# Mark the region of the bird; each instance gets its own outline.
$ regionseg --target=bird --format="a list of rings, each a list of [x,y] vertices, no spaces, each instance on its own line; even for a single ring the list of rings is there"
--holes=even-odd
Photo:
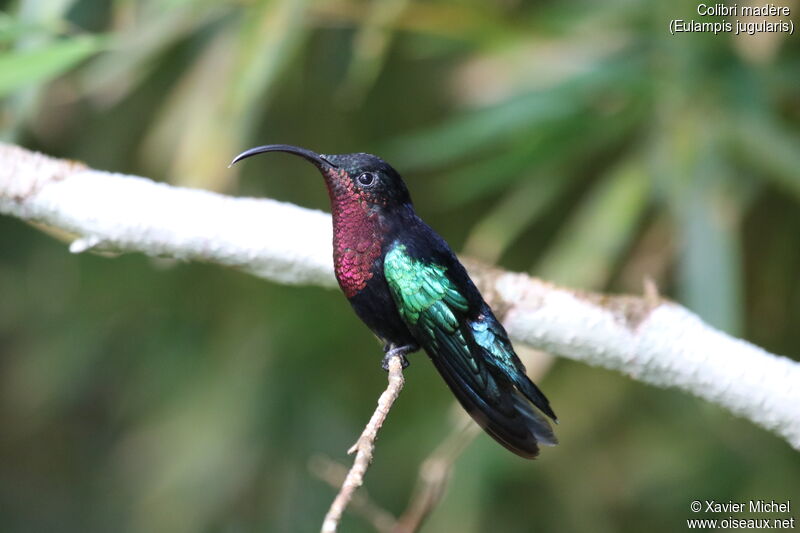
[[[544,414],[557,424],[557,418],[547,398],[528,376],[503,327],[446,241],[417,215],[407,187],[399,173],[381,158],[365,153],[327,155],[294,145],[270,144],[246,150],[234,158],[231,165],[257,154],[283,152],[298,156],[313,164],[324,179],[331,205],[333,230],[333,258],[335,275],[340,287],[356,314],[383,344],[384,354],[382,366],[387,371],[389,359],[398,355],[404,368],[408,365],[407,354],[423,349],[460,404],[487,433],[507,449],[522,457],[532,459],[539,455],[539,445],[555,446],[558,440]]]

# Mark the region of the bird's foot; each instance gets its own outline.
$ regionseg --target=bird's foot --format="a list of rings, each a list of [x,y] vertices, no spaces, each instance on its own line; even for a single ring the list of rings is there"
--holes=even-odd
[[[407,353],[413,352],[419,349],[419,347],[415,345],[407,345],[393,348],[388,345],[384,347],[385,355],[383,359],[381,365],[385,371],[389,371],[389,362],[392,357],[399,356],[401,360],[401,364],[403,369],[407,368],[410,364],[406,356]]]

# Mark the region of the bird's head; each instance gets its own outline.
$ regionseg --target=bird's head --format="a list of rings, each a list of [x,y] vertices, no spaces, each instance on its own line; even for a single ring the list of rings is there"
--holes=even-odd
[[[379,157],[364,153],[332,155],[319,154],[307,149],[289,145],[276,144],[256,147],[239,154],[231,164],[251,156],[267,152],[286,152],[302,157],[316,166],[323,176],[334,208],[346,204],[358,203],[367,212],[384,212],[397,207],[411,204],[410,195],[399,173]]]

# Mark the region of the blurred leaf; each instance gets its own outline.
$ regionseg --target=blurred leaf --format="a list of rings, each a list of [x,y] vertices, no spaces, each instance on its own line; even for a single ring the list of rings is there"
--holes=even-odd
[[[76,0],[26,0],[17,3],[17,10],[15,14],[20,20],[28,22],[34,22],[46,24],[58,24],[63,22],[63,18],[70,8],[75,4]]]
[[[251,481],[258,465],[259,450],[255,447],[252,436],[258,413],[258,393],[266,360],[262,357],[255,357],[246,332],[241,332],[238,339],[226,339],[216,345],[232,355],[231,359],[215,359],[214,364],[197,372],[190,387],[178,393],[172,402],[164,405],[130,431],[117,450],[117,475],[136,489],[133,520],[139,531],[165,531],[187,533],[198,531],[235,498],[240,487]]]
[[[432,167],[444,165],[463,157],[471,157],[494,148],[502,142],[511,141],[523,131],[543,130],[585,110],[605,91],[612,90],[625,94],[635,89],[637,82],[633,74],[637,73],[638,61],[627,61],[598,65],[592,70],[549,88],[535,91],[488,108],[473,112],[465,116],[459,116],[432,129],[398,138],[389,143],[385,150],[395,159],[402,160],[407,168]]]
[[[84,57],[68,57],[81,55],[81,46],[79,39],[89,39],[89,36],[63,36],[71,33],[73,29],[64,19],[66,13],[73,5],[76,0],[29,0],[15,3],[12,22],[16,35],[8,54],[32,54],[31,59],[40,62],[41,68],[47,62],[52,73],[34,77],[27,84],[26,90],[10,90],[3,107],[4,113],[0,138],[9,142],[15,142],[22,136],[25,124],[30,121],[36,112],[49,81],[72,66],[79,64]],[[20,89],[24,84],[23,77],[19,77]],[[6,91],[0,89],[0,99],[4,96]],[[38,52],[51,57],[38,57]],[[30,67],[27,65],[19,71],[24,72]],[[2,66],[0,72],[9,70]]]
[[[687,216],[681,220],[681,231],[685,247],[681,265],[681,292],[687,305],[711,324],[735,335],[741,331],[742,276],[740,248],[737,235],[736,215],[732,216],[731,210],[735,208],[729,197],[713,190],[707,190],[691,195]]]
[[[221,4],[195,1],[186,6],[181,2],[174,6],[166,6],[164,2],[158,2],[158,16],[141,17],[145,20],[139,21],[136,13],[130,13],[139,5],[126,3],[114,3],[115,17],[125,22],[114,34],[107,53],[99,57],[88,66],[84,75],[84,82],[88,93],[103,102],[106,106],[114,104],[127,96],[142,83],[169,51],[177,42],[198,31],[216,17],[220,16]]]
[[[262,1],[241,12],[237,25],[226,25],[220,29],[169,97],[156,125],[147,139],[146,152],[150,158],[168,162],[172,182],[215,190],[225,189],[237,174],[226,165],[239,151],[269,97],[268,91],[307,33],[301,22],[306,3],[293,0]]]
[[[738,235],[738,206],[735,197],[713,184],[698,185],[684,200],[685,204],[678,221],[683,243],[683,250],[680,265],[681,296],[687,306],[713,325],[734,335],[738,335],[741,331],[742,279],[742,261]]]
[[[535,134],[524,137],[518,142],[512,144],[509,148],[487,158],[448,173],[441,177],[437,184],[437,196],[442,199],[440,204],[443,209],[452,209],[486,195],[502,190],[511,184],[524,178],[532,169],[553,164],[546,149],[555,145],[553,138],[563,140],[566,134],[560,126],[551,131],[548,138]]]
[[[4,44],[13,41],[24,34],[35,30],[35,26],[32,24],[23,23],[23,22],[10,16],[6,13],[0,12],[0,44]]]
[[[681,301],[705,320],[716,327],[735,335],[740,331],[742,315],[742,291],[741,254],[738,241],[739,222],[743,200],[750,192],[749,188],[737,186],[730,178],[731,171],[723,155],[723,145],[726,122],[720,119],[719,110],[688,99],[684,103],[672,102],[676,107],[667,115],[660,131],[658,147],[660,173],[659,180],[664,189],[666,202],[674,217],[680,239],[678,274]]]
[[[566,180],[570,180],[570,173],[601,152],[608,149],[623,138],[637,122],[640,113],[634,106],[630,108],[603,117],[588,112],[555,122],[550,126],[520,133],[509,145],[508,150],[445,174],[437,184],[438,194],[443,208],[453,208],[486,195],[497,192],[522,179],[535,169],[538,173],[553,172],[562,176]]]
[[[361,99],[368,89],[374,82],[381,70],[394,32],[393,23],[403,12],[409,3],[409,0],[378,0],[369,4],[368,15],[363,24],[359,27],[354,39],[353,51],[345,80],[339,92],[340,99],[347,103],[352,104]]]
[[[229,81],[230,91],[227,102],[226,112],[242,123],[240,138],[250,133],[255,125],[254,117],[265,108],[273,86],[283,70],[292,60],[308,34],[308,29],[304,24],[304,17],[307,7],[307,0],[260,0],[244,18],[238,40],[232,77]]]
[[[487,215],[483,217],[473,229],[465,245],[465,253],[495,264],[508,248],[552,203],[571,182],[563,175],[557,172],[545,172],[524,181],[515,187],[498,202]]]
[[[542,94],[531,95],[462,117],[458,117],[431,130],[397,139],[386,148],[392,159],[402,160],[407,167],[412,168],[442,166],[456,159],[485,151],[504,140],[508,140],[518,133],[520,128],[529,129],[537,125],[543,127],[548,123],[564,119],[575,111],[568,100],[556,95],[555,91]]]
[[[76,64],[103,48],[105,40],[95,36],[83,36],[63,38],[35,50],[10,51],[0,54],[0,98],[16,90],[52,79],[68,70]]]
[[[791,192],[800,200],[800,136],[784,127],[774,118],[765,113],[755,114],[754,113],[737,114],[731,130],[731,135],[736,155],[758,171],[781,187]]]
[[[483,2],[441,3],[419,2],[409,2],[407,7],[400,16],[389,19],[388,28],[395,31],[404,31],[415,34],[415,41],[422,41],[431,36],[451,40],[466,41],[483,48],[491,47],[499,41],[512,41],[528,34],[525,28],[510,24],[502,5]],[[349,24],[355,26],[362,24],[371,14],[360,1],[338,1],[336,2],[315,2],[310,5],[312,15],[323,25],[337,24]]]
[[[162,105],[144,141],[143,155],[155,173],[164,174],[166,166],[168,177],[173,183],[213,190],[223,190],[235,174],[225,170],[232,151],[232,131],[224,125],[231,119],[223,115],[223,102],[231,67],[230,58],[237,33],[235,28],[227,26],[221,29],[207,45],[191,67],[180,79]]]
[[[557,239],[534,271],[543,278],[558,283],[589,289],[600,289],[607,283],[613,268],[633,237],[648,203],[649,180],[644,165],[639,157],[632,157],[610,171],[577,209],[575,214],[560,232]]]

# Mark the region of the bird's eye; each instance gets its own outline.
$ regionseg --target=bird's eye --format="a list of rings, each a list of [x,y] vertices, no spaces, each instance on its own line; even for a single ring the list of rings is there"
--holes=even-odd
[[[376,175],[371,172],[366,172],[361,174],[357,177],[357,181],[360,185],[365,186],[370,186],[374,184],[376,180]]]

